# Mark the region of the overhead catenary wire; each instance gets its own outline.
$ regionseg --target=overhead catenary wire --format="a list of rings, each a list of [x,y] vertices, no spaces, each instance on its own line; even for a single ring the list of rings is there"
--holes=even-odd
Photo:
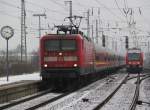
[[[149,22],[142,13],[141,17],[145,20],[143,21],[147,24],[146,25],[150,27],[150,23]]]
[[[18,16],[12,15],[4,11],[0,11],[1,14],[11,17],[18,19],[22,19]]]
[[[5,1],[0,0],[1,3],[10,7],[15,8],[21,10],[21,7],[19,6],[17,6],[13,4],[9,3]],[[25,10],[31,13],[35,13],[34,12],[33,10],[27,10],[29,9]]]
[[[39,7],[47,11],[49,11],[53,13],[58,13],[63,15],[68,13],[67,12],[65,13],[66,12],[62,12],[52,9],[48,8],[44,6],[40,5],[36,3],[34,3],[30,1],[26,1],[26,3],[34,6],[34,7],[38,7],[39,9]]]
[[[31,5],[35,7],[38,7],[39,9],[39,7],[43,9],[47,9],[47,11],[49,11],[53,13],[65,14],[67,13],[62,12],[52,9],[42,6],[36,3],[34,3],[30,1],[26,1],[26,3]],[[21,7],[19,6],[17,6],[13,4],[9,3],[5,1],[0,0],[0,2],[8,6],[10,6],[21,10]],[[33,13],[37,12],[29,9],[27,9],[25,10],[33,14]]]
[[[113,11],[103,4],[98,0],[95,0],[98,4],[102,6],[106,9],[107,9],[108,12],[112,14],[112,15],[116,17],[122,21],[123,21],[125,20],[116,15]]]
[[[119,6],[117,0],[115,0],[116,5],[118,8],[118,9],[125,18],[128,24],[129,24],[128,17],[127,19],[127,14],[124,13]],[[125,8],[129,9],[128,8],[127,3],[126,5],[125,3]]]
[[[119,11],[120,11],[122,15],[126,17],[125,13],[123,13],[123,12],[119,6],[117,0],[114,0],[116,4],[116,6],[117,6]]]
[[[0,0],[0,4],[1,3],[8,6],[19,9],[22,9],[20,7],[13,4],[9,3],[5,1]]]
[[[65,10],[67,10],[63,5],[65,4],[58,3],[60,2],[53,0],[48,1],[51,2],[61,7]]]
[[[126,9],[128,8],[128,5],[127,0],[124,0],[124,4]]]
[[[1,0],[0,3],[1,3],[7,6],[21,10],[21,7],[13,4],[11,3],[7,3],[9,2],[3,1]],[[2,10],[2,12],[0,9],[1,14],[14,18],[19,19],[21,19],[20,16],[16,16],[8,13]],[[27,9],[26,11],[32,14],[33,13],[37,12],[36,11],[30,10]],[[50,18],[56,21],[61,21],[61,20]],[[28,16],[27,15],[27,17],[28,17]]]
[[[14,7],[15,8],[20,9],[20,7],[10,3],[6,3],[6,1],[2,1],[2,0],[0,2],[4,2],[2,3],[8,6]],[[118,9],[116,8],[108,8],[111,9]],[[139,8],[139,6],[137,7],[132,7],[135,8]],[[126,2],[128,1],[124,0],[126,4]],[[99,7],[102,8],[106,8],[104,7]],[[18,18],[16,17],[12,16],[15,18]],[[61,4],[58,2],[57,2],[57,3]],[[18,0],[13,0],[16,1]],[[80,4],[83,6],[81,3]],[[126,6],[128,7],[127,4]],[[124,8],[119,8],[122,9]],[[10,16],[12,15],[7,15]],[[41,8],[43,8],[42,6]],[[34,3],[33,4],[34,6]],[[37,5],[37,7],[38,7],[38,6]],[[141,7],[141,6],[140,5],[140,7]],[[143,8],[144,8],[144,7],[143,6]],[[28,11],[28,10],[27,9],[27,11]],[[33,12],[33,11],[32,10],[32,12]]]

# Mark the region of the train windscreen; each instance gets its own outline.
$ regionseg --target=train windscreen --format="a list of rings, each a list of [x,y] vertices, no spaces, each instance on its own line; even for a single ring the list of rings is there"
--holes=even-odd
[[[45,45],[45,50],[48,51],[65,51],[70,50],[71,51],[76,50],[76,41],[74,40],[46,40],[44,44],[45,44],[44,47]]]
[[[128,60],[132,61],[133,60],[140,60],[140,54],[138,53],[128,53]]]
[[[75,40],[61,40],[61,49],[64,50],[76,50],[76,44]]]

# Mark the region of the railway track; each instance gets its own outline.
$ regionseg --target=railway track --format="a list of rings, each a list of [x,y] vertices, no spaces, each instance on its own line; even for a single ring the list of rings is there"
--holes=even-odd
[[[118,86],[110,95],[109,93],[109,96],[99,104],[94,108],[92,109],[94,110],[98,110],[104,106],[112,97],[116,94],[121,87],[127,80],[128,76],[127,75],[124,79]]]
[[[93,86],[89,86],[86,88],[84,88],[73,93],[71,95],[52,103],[48,104],[45,106],[38,109],[39,110],[70,110],[92,110],[93,108],[87,106],[90,106],[95,107],[95,106],[98,102],[100,97],[101,102],[105,103],[104,99],[108,96],[109,98],[108,94],[106,96],[107,90],[110,91],[108,93],[109,93],[112,91],[108,90],[109,89],[113,89],[115,91],[117,88],[118,90],[118,86],[120,86],[120,83],[124,83],[125,79],[127,79],[127,76],[125,75],[122,75],[118,76],[111,76],[102,80],[96,82]],[[97,99],[93,101],[92,100],[92,99]],[[104,89],[107,89],[106,92]],[[103,97],[101,96],[103,93]],[[115,87],[113,87],[114,85]],[[111,95],[110,97],[112,97]],[[117,83],[114,83],[115,82]],[[102,91],[104,92],[101,92]],[[115,88],[115,90],[114,89]]]
[[[111,107],[111,110],[123,110],[125,105],[126,110],[134,110],[136,106],[138,99],[139,95],[139,91],[140,77],[147,77],[144,75],[140,75],[134,76],[136,75],[132,75],[130,76],[123,76],[125,77],[120,79],[118,78],[109,78],[109,82],[105,81],[98,84],[104,83],[101,85],[99,85],[99,87],[94,88],[95,90],[88,91],[84,90],[82,91],[83,95],[79,96],[81,97],[74,100],[70,100],[71,102],[72,103],[65,102],[65,100],[61,101],[63,102],[58,102],[49,104],[45,107],[39,108],[39,110],[47,110],[51,109],[56,110],[101,110],[109,110]],[[117,108],[117,109],[114,107],[114,109],[113,109],[112,105],[113,107],[118,102],[109,105],[111,105],[111,106],[107,106],[110,102],[114,100],[116,96],[120,98],[126,98],[125,100],[127,101],[122,100],[124,104],[124,102],[127,104],[122,105],[122,108]],[[123,90],[125,95],[125,96],[119,97],[121,94],[122,96]],[[79,91],[78,95],[81,94]],[[75,94],[74,97],[76,97]],[[119,101],[118,104],[119,106]],[[130,93],[132,94],[129,94]],[[120,99],[119,100],[120,102]]]
[[[140,77],[147,77],[146,75],[142,75],[138,74],[137,76],[134,76],[127,78],[126,83],[131,80],[134,79],[132,80],[138,79],[135,82],[136,85],[129,87],[129,85],[128,83],[126,87],[124,84],[124,87],[120,88],[121,90],[118,89],[116,92],[115,90],[113,94],[114,96],[110,98],[106,98],[105,103],[103,102],[101,103],[95,108],[92,110],[108,110],[108,108],[111,108],[111,110],[117,110],[115,109],[124,110],[135,110],[136,108],[139,97],[140,83]],[[126,96],[121,96],[122,94]],[[111,93],[110,95],[112,95]],[[128,93],[125,93],[126,92]]]
[[[102,79],[101,82],[97,82],[88,86],[83,89],[80,90],[80,92],[75,92],[71,93],[73,92],[59,93],[54,93],[50,90],[49,90],[42,92],[39,93],[35,95],[33,95],[29,97],[24,98],[20,100],[15,101],[9,104],[6,104],[2,106],[0,106],[0,110],[4,110],[2,109],[9,110],[20,110],[20,108],[24,110],[31,110],[41,108],[44,106],[57,102],[60,102],[57,100],[61,100],[65,99],[67,102],[68,104],[68,100],[70,103],[72,100],[76,100],[76,98],[80,98],[84,96],[85,93],[89,93],[90,92],[86,92],[90,89],[94,88],[96,86],[101,85],[99,84],[103,85],[105,79]],[[54,108],[56,107],[54,103]],[[59,104],[55,104],[58,106],[59,106]],[[75,99],[73,98],[76,97]],[[66,103],[65,101],[64,103]]]
[[[70,94],[70,92],[68,92],[63,94],[62,94],[48,100],[44,101],[41,103],[28,108],[25,110],[34,110],[44,106],[55,101],[64,97]]]
[[[3,104],[0,106],[0,110],[5,109],[7,109],[16,105],[18,105],[25,102],[33,99],[39,97],[48,93],[52,90],[51,89],[41,92],[37,93],[33,95],[22,98],[23,99],[13,101],[9,103]]]
[[[50,90],[47,90],[43,92],[41,92],[35,95],[19,100],[16,101],[9,104],[4,105],[0,107],[0,110],[21,110],[19,109],[26,110],[31,110],[36,109],[45,105],[52,102],[57,100],[61,98],[66,96],[67,95],[71,93],[72,92],[60,93],[54,93],[53,94],[52,89],[48,89]]]
[[[139,96],[140,84],[140,74],[138,74],[136,83],[136,87],[134,96],[131,104],[129,110],[135,110],[138,100]]]
[[[116,75],[110,76],[107,78],[102,79],[85,87],[73,92],[59,93],[52,93],[51,90],[47,90],[47,92],[39,94],[40,95],[30,97],[29,100],[25,99],[22,101],[15,102],[14,101],[15,105],[8,106],[4,105],[6,106],[0,109],[13,110],[20,110],[21,107],[24,110],[32,110],[36,109],[41,110],[47,110],[51,109],[56,110],[98,110],[108,110],[108,106],[110,110],[112,106],[112,110],[117,110],[113,108],[117,102],[112,104],[110,103],[114,101],[114,99],[117,100],[121,101],[119,103],[122,101],[125,103],[127,98],[128,98],[127,102],[129,102],[125,105],[121,105],[123,106],[127,106],[124,108],[128,108],[128,110],[135,110],[136,105],[137,105],[139,94],[139,89],[141,80],[150,76],[146,75],[140,75],[138,74],[137,76],[133,75],[132,76],[120,74],[121,75]],[[121,93],[125,93],[124,96],[120,96],[123,94]],[[125,100],[120,100],[119,98],[121,98]],[[144,77],[142,78],[140,80],[140,77]],[[121,110],[121,109],[122,108],[118,109]],[[130,95],[128,94],[131,93]]]
[[[146,76],[148,77],[144,77],[140,79],[140,91],[138,103],[135,110],[149,110],[150,108],[150,90],[149,92],[150,88],[150,76]]]

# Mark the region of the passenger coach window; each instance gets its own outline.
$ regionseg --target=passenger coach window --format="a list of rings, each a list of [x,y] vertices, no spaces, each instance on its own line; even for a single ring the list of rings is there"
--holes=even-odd
[[[45,50],[50,51],[55,51],[60,50],[59,41],[60,40],[47,40],[49,41],[45,41]]]
[[[76,41],[74,40],[61,40],[61,49],[64,50],[76,50]]]

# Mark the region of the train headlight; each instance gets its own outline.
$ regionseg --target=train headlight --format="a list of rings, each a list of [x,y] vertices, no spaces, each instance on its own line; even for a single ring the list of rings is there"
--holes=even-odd
[[[60,51],[59,55],[62,56],[62,53]]]
[[[47,67],[49,65],[45,64],[44,63],[44,67]]]
[[[79,65],[75,64],[72,66],[76,67]]]
[[[130,64],[132,64],[132,62],[127,62]]]

